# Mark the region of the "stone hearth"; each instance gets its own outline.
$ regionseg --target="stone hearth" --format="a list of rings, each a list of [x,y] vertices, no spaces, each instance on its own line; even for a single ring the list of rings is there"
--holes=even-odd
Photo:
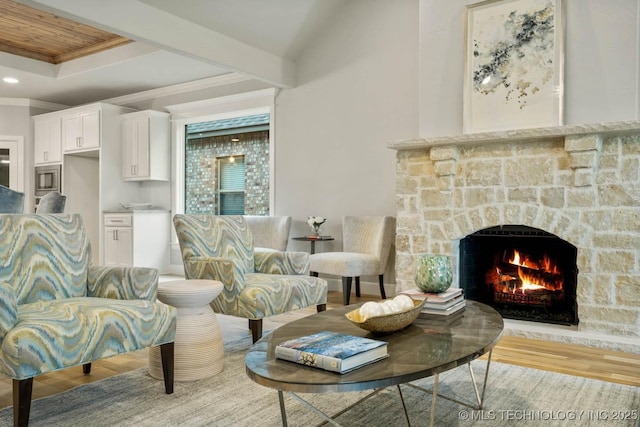
[[[467,235],[486,228],[508,224],[523,225],[547,231],[578,247],[578,273],[577,295],[580,324],[576,327],[540,324],[520,321],[507,321],[505,333],[633,352],[640,352],[640,121],[577,126],[567,126],[417,139],[390,144],[390,148],[397,150],[397,205],[396,280],[398,291],[414,287],[415,259],[421,253],[451,254],[455,272],[458,268],[459,241]]]

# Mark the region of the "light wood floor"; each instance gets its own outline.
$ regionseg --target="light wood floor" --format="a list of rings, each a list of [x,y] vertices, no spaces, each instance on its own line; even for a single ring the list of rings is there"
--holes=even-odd
[[[517,337],[505,336],[494,349],[492,360],[500,362],[596,379],[640,387],[640,355],[596,349],[573,345],[548,342]],[[91,375],[83,376],[81,367],[72,368],[49,374],[39,376],[34,379],[33,398],[35,399],[51,395],[85,384],[139,368],[147,366],[147,350],[142,350],[93,363]],[[218,316],[225,340],[231,340],[248,333],[246,320],[223,316]],[[315,312],[315,308],[312,308],[265,319],[265,329],[269,329]],[[12,379],[0,376],[0,409],[12,405]],[[342,305],[342,294],[338,292],[329,292],[327,309]],[[358,298],[352,296],[351,303],[380,299],[366,296]]]

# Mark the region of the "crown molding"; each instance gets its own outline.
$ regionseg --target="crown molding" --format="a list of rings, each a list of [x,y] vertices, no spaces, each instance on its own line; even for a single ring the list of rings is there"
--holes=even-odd
[[[202,90],[214,87],[222,86],[241,82],[251,80],[251,78],[235,73],[229,73],[222,75],[188,82],[140,92],[104,100],[102,102],[123,106],[135,103],[183,93]]]
[[[25,98],[0,98],[0,106],[7,106],[28,107],[44,109],[55,111],[67,108],[69,106],[60,104],[43,101],[36,100]]]

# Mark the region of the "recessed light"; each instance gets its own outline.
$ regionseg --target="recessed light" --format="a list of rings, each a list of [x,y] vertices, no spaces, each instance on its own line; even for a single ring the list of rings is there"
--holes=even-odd
[[[17,78],[11,77],[4,77],[3,80],[6,83],[12,84],[16,84],[20,82],[19,81]]]

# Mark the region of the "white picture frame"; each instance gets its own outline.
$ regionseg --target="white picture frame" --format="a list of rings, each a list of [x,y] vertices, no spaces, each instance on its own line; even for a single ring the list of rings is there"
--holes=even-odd
[[[465,63],[463,93],[463,133],[473,133],[559,126],[563,124],[564,35],[564,0],[490,0],[466,6]]]

